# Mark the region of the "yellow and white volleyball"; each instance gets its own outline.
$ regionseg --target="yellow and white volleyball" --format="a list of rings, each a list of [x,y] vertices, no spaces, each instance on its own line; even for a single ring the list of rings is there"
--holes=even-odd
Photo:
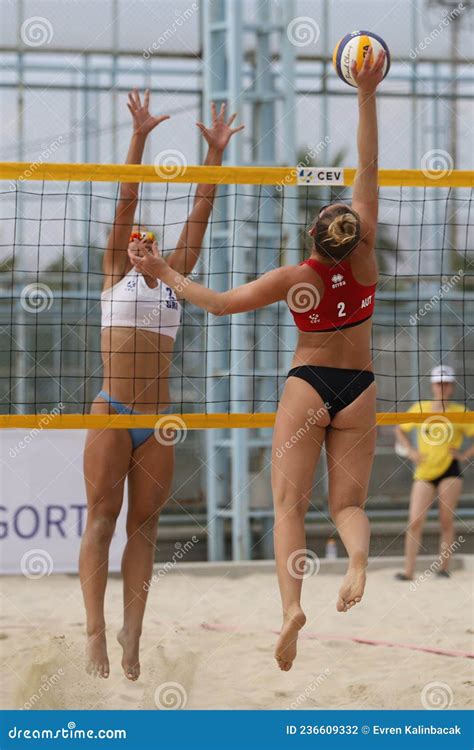
[[[346,35],[339,41],[334,50],[333,57],[333,61],[334,67],[339,77],[350,86],[357,87],[357,84],[354,79],[352,73],[352,65],[355,61],[357,65],[357,72],[361,69],[364,59],[371,48],[374,61],[382,49],[386,54],[384,65],[383,78],[388,74],[390,67],[390,52],[387,45],[383,39],[375,33],[367,31],[355,31]]]

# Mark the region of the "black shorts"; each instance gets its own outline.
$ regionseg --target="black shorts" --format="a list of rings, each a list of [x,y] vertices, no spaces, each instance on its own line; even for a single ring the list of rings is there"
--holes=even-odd
[[[451,477],[455,477],[462,478],[462,471],[460,467],[459,463],[457,459],[453,459],[450,465],[442,475],[435,479],[429,480],[425,480],[433,485],[437,488],[440,482],[445,479]]]
[[[341,410],[350,404],[374,382],[374,375],[372,371],[337,368],[307,365],[291,368],[287,377],[298,377],[309,383],[320,396],[324,403],[331,419]]]

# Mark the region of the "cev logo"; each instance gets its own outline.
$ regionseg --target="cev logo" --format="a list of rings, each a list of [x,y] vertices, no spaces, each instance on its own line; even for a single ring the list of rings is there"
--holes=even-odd
[[[297,173],[297,185],[303,185],[311,184],[313,185],[322,184],[345,185],[344,173],[343,169],[324,168],[304,167],[299,167]]]

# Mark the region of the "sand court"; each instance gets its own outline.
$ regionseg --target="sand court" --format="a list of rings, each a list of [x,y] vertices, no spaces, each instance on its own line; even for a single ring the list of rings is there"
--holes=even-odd
[[[1,708],[52,709],[408,709],[427,707],[423,703],[445,704],[446,708],[458,709],[472,707],[472,660],[464,656],[452,656],[411,650],[403,646],[426,647],[465,654],[472,652],[472,621],[468,603],[473,590],[471,570],[460,567],[449,581],[430,577],[411,590],[409,584],[393,581],[397,567],[370,570],[364,601],[347,613],[337,613],[335,604],[341,576],[324,570],[304,581],[303,606],[309,619],[299,642],[297,658],[291,672],[281,673],[272,656],[280,621],[280,609],[276,578],[268,572],[256,572],[235,577],[224,568],[214,575],[191,572],[190,564],[180,564],[170,573],[159,576],[150,591],[141,649],[141,678],[134,684],[124,678],[120,665],[121,651],[115,637],[121,625],[122,585],[116,576],[109,580],[106,601],[108,648],[112,672],[106,681],[91,677],[85,673],[85,621],[78,577],[61,575],[32,580],[14,576],[1,580],[0,647],[5,679],[0,689]],[[392,647],[352,642],[349,637],[400,644]]]

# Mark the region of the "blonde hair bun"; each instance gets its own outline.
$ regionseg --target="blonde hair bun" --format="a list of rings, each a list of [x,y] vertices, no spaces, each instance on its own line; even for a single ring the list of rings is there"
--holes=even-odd
[[[357,235],[358,229],[358,222],[355,216],[351,213],[347,212],[339,215],[330,223],[327,229],[327,237],[325,241],[330,242],[334,246],[338,246],[347,244],[353,241]]]

